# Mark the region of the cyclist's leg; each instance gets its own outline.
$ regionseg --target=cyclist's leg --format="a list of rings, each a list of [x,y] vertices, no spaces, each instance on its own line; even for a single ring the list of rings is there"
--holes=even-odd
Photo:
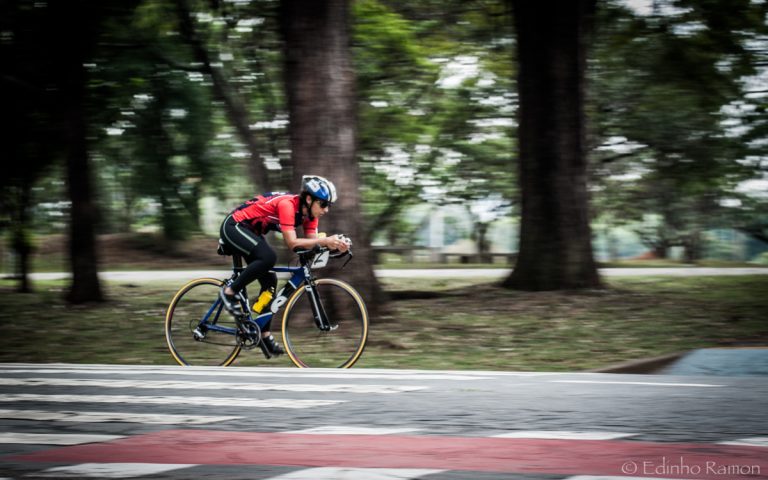
[[[271,332],[271,325],[273,316],[270,315],[268,321],[261,327],[262,335],[262,342],[261,346],[267,358],[284,354],[285,350],[275,339]],[[261,288],[260,294],[266,291],[270,291],[273,296],[277,285],[277,275],[270,271],[258,277]],[[262,310],[262,312],[268,312],[270,304],[267,304]]]
[[[269,271],[257,277],[258,282],[259,281],[260,286],[259,297],[263,292],[267,291],[271,292],[273,296],[276,290],[277,284],[277,276],[273,271]],[[268,310],[269,304],[264,307],[262,312],[266,312]],[[270,322],[265,325],[266,330],[270,330],[269,329]]]
[[[263,290],[266,283],[267,287],[272,277],[270,270],[276,263],[276,254],[272,248],[262,236],[251,233],[253,239],[259,243],[254,244],[248,254],[244,257],[248,264],[247,266],[235,280],[231,285],[233,291],[237,293],[255,280],[259,280]]]
[[[274,294],[275,290],[277,286],[277,275],[271,271],[267,271],[267,272],[257,277],[261,288],[260,289],[259,294],[265,291],[269,290]]]
[[[222,289],[221,294],[222,299],[229,309],[229,304],[238,303],[237,294],[253,281],[266,275],[276,262],[276,254],[266,241],[263,235],[259,235],[239,224],[229,215],[222,224],[220,235],[222,240],[229,248],[242,256],[246,261],[248,265],[231,285]]]
[[[234,240],[241,244],[239,248],[243,251],[248,243],[251,247],[249,253],[244,257],[248,265],[228,288],[221,290],[226,295],[234,295],[240,291],[255,280],[259,280],[262,292],[267,289],[275,289],[277,282],[277,276],[271,270],[275,265],[277,257],[275,252],[262,235],[257,235],[251,231],[235,225],[234,227],[225,228],[224,232],[230,237],[230,241]],[[270,322],[262,327],[262,347],[266,350],[265,355],[270,356],[280,355],[284,353],[284,349],[273,337],[270,330]]]
[[[251,246],[249,241],[245,238],[242,239],[237,227],[237,223],[230,214],[223,221],[220,228],[220,241],[231,254],[242,258],[248,255]],[[226,310],[233,315],[237,315],[241,314],[241,298],[225,283],[219,291],[219,297]],[[240,262],[238,261],[238,267]]]

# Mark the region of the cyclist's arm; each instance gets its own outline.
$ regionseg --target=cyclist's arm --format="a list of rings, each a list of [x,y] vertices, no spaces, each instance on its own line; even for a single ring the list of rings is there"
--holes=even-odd
[[[303,238],[298,238],[295,230],[283,231],[283,237],[285,244],[292,252],[295,248],[310,249],[318,245],[334,250],[339,250],[343,252],[348,250],[348,245],[335,235],[322,238],[317,238],[317,234],[311,234],[310,236]]]
[[[337,235],[321,238],[317,238],[317,218],[312,221],[305,220],[304,226],[306,235],[304,238],[298,238],[296,231],[295,219],[296,215],[295,206],[293,202],[285,200],[278,204],[278,215],[283,236],[284,242],[291,252],[296,248],[307,249],[311,249],[318,245],[334,250],[340,250],[343,252],[348,250],[348,246]]]

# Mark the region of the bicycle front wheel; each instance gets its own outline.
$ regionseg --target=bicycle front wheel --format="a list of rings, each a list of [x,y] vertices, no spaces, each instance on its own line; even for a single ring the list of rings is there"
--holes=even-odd
[[[180,289],[174,297],[167,311],[165,323],[165,332],[167,345],[175,361],[181,365],[206,366],[226,366],[232,363],[240,352],[241,347],[237,341],[235,319],[227,313],[219,299],[219,290],[224,283],[219,280],[208,278],[200,278],[192,281]]]
[[[299,368],[349,368],[359,359],[364,350],[368,335],[369,323],[366,307],[358,292],[348,284],[338,279],[317,279],[316,286],[317,297],[326,313],[332,327],[331,331],[323,331],[315,325],[311,294],[304,288],[297,289],[287,303],[282,325],[282,334],[288,355],[293,363]]]

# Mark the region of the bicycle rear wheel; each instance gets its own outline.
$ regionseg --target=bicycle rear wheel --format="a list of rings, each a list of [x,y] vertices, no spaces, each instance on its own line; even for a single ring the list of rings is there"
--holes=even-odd
[[[208,278],[200,278],[192,281],[180,289],[174,297],[167,311],[165,323],[165,332],[167,345],[175,361],[181,365],[204,366],[226,366],[232,363],[240,352],[241,348],[237,341],[235,319],[227,313],[219,299],[219,290],[224,283],[219,280]],[[227,328],[233,333],[224,333],[209,329],[209,325]]]
[[[315,284],[318,296],[332,326],[337,327],[330,331],[322,331],[316,326],[313,313],[311,296],[304,287],[297,289],[288,301],[283,318],[282,333],[287,352],[292,362],[299,368],[349,368],[359,359],[364,350],[368,335],[369,323],[366,307],[362,299],[355,289],[343,281],[332,279],[318,279]]]

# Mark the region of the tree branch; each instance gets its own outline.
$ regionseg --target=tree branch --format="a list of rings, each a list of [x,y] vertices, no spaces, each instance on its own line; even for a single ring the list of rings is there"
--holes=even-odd
[[[260,154],[261,149],[255,135],[250,128],[250,116],[244,102],[236,96],[233,89],[227,79],[219,69],[212,66],[209,53],[197,34],[187,0],[176,0],[176,7],[179,18],[181,31],[183,37],[191,47],[196,60],[202,64],[202,71],[209,75],[213,82],[214,93],[224,104],[227,115],[244,143],[247,147],[251,156],[252,178],[257,187],[262,190],[268,190],[270,184],[268,171]]]

